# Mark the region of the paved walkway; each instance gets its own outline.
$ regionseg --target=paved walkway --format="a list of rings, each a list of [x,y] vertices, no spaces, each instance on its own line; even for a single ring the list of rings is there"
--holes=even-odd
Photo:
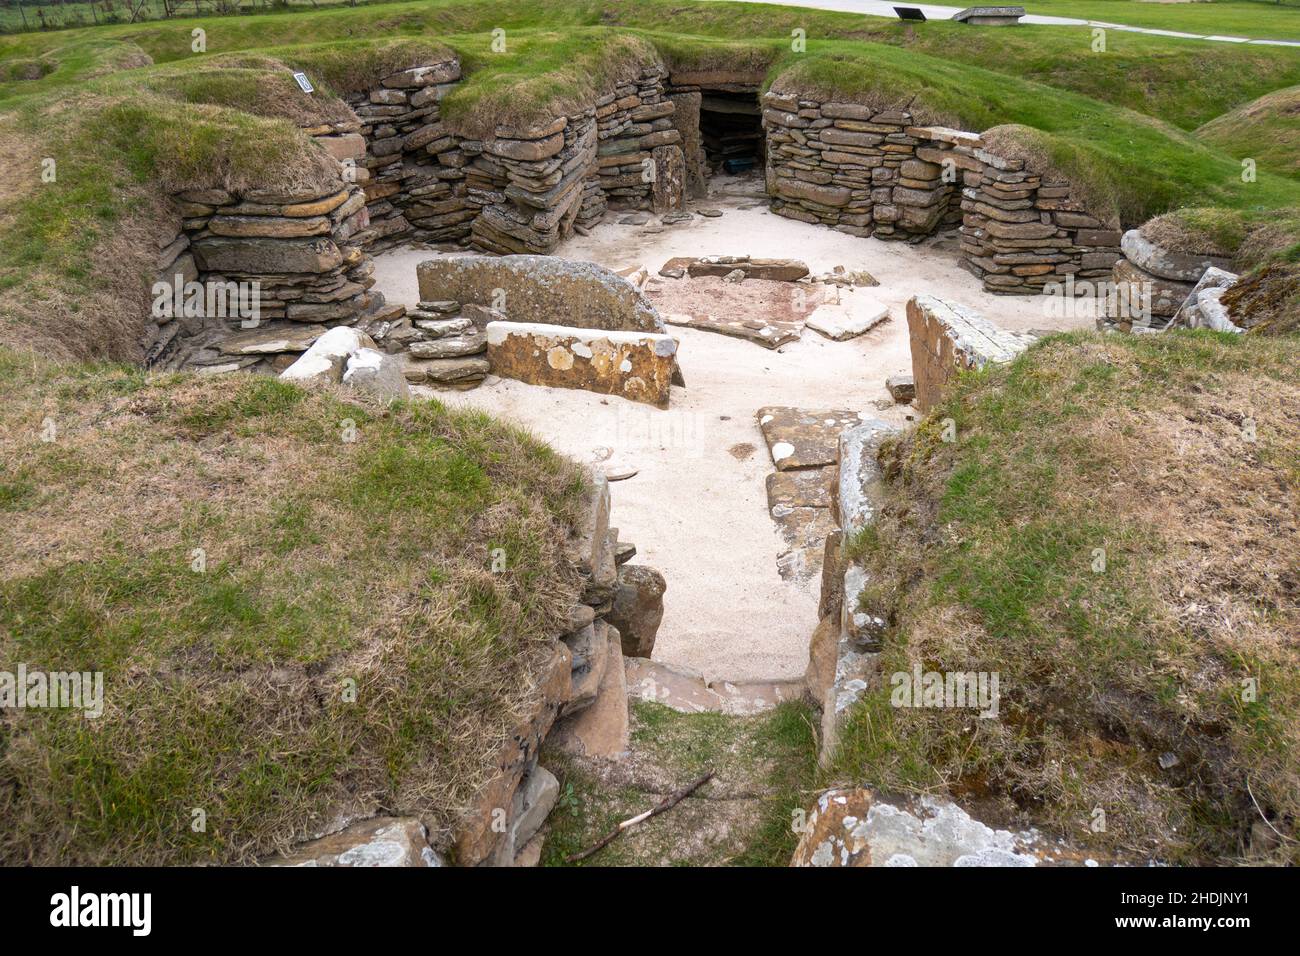
[[[949,19],[965,7],[913,3],[908,0],[901,0],[896,4],[888,0],[762,0],[778,4],[844,12],[853,12],[895,19],[894,5],[920,8],[929,19]],[[1300,47],[1300,41],[1261,39],[1216,35],[1209,35],[1131,26],[1101,21],[1029,14],[1022,18],[1022,23],[1064,26],[1091,26],[1114,30],[1177,38],[1260,45]]]

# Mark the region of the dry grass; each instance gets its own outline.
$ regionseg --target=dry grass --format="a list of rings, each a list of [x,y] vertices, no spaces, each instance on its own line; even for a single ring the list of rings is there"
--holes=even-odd
[[[1233,318],[1253,333],[1268,334],[1282,334],[1300,331],[1300,264],[1283,262],[1269,264],[1242,279],[1224,294],[1222,301]]]
[[[1071,185],[1070,199],[1082,204],[1091,215],[1116,227],[1120,222],[1119,196],[1115,190],[1108,188],[1106,171],[1102,162],[1080,151],[1076,146],[1050,134],[1026,126],[1009,124],[991,128],[981,134],[988,151],[1007,159],[1023,161],[1026,169],[1041,176],[1046,181],[1066,181]]]
[[[1300,858],[1300,534],[1300,387],[1293,373],[1297,340],[1179,334],[1136,338],[1061,337],[1039,346],[1013,365],[966,381],[955,396],[886,456],[896,493],[876,529],[855,545],[877,580],[865,603],[893,621],[883,662],[886,675],[922,664],[925,670],[999,672],[1002,698],[1000,719],[974,719],[968,711],[893,710],[885,688],[856,712],[836,768],[841,775],[904,790],[946,789],[1005,821],[1035,822],[1107,855],[1198,863]],[[953,417],[960,437],[955,445],[939,441],[937,420]],[[1098,806],[1106,812],[1106,832],[1089,829]],[[1092,570],[1096,547],[1106,551],[1105,571]],[[1257,680],[1257,700],[1242,694],[1246,679]]]
[[[452,413],[433,402],[379,409],[261,378],[154,377],[134,370],[55,368],[4,355],[10,399],[0,414],[0,581],[0,659],[4,669],[99,670],[105,674],[106,713],[95,721],[55,711],[4,711],[0,724],[0,858],[7,863],[161,863],[246,861],[319,831],[343,815],[378,812],[419,814],[439,841],[491,771],[491,757],[535,699],[535,677],[581,586],[562,553],[582,483],[576,468],[523,434],[474,413]],[[489,571],[495,547],[506,549],[507,572]],[[357,422],[359,441],[340,440],[340,421]],[[190,810],[206,810],[208,831],[190,829]],[[38,440],[46,417],[58,425],[54,443]],[[206,571],[192,570],[194,547],[206,551]],[[355,703],[342,693],[355,680]]]

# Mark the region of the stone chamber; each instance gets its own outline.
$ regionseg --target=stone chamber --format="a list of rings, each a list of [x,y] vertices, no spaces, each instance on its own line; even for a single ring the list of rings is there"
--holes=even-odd
[[[771,213],[841,232],[847,245],[866,237],[914,243],[944,233],[959,242],[961,263],[994,295],[1037,295],[1065,280],[1158,285],[1153,325],[1173,322],[1208,266],[1226,270],[1227,262],[1175,262],[1113,218],[1078,201],[1070,183],[989,148],[981,133],[931,125],[908,111],[820,99],[778,82],[760,96],[761,75],[677,72],[655,61],[583,106],[526,128],[497,126],[486,138],[466,136],[442,116],[440,103],[463,79],[460,62],[450,59],[395,72],[348,100],[355,118],[305,130],[339,165],[329,189],[298,193],[201,191],[175,195],[177,232],[158,252],[158,281],[170,285],[257,284],[257,321],[189,314],[150,318],[143,333],[148,365],[210,372],[245,371],[381,384],[384,397],[405,395],[410,384],[472,389],[493,371],[524,381],[590,390],[666,409],[670,384],[682,384],[674,340],[643,288],[646,279],[551,257],[563,241],[588,234],[610,211],[671,216],[707,194],[712,175],[761,170]],[[502,754],[501,772],[456,837],[456,861],[468,864],[536,864],[538,830],[557,798],[557,783],[536,761],[547,735],[575,754],[614,756],[627,747],[627,698],[665,689],[723,712],[748,713],[803,694],[823,710],[823,747],[835,739],[837,719],[869,680],[880,622],[855,610],[863,576],[843,555],[844,539],[872,518],[873,450],[890,429],[875,420],[857,419],[815,439],[828,455],[811,462],[827,492],[818,540],[819,620],[804,678],[743,685],[699,680],[649,662],[667,583],[654,569],[626,563],[632,553],[610,526],[608,487],[598,483],[577,558],[591,585],[568,634],[557,637],[553,687]],[[918,296],[907,308],[918,408],[928,407],[957,370],[1011,358],[1027,341],[951,304]],[[406,846],[403,862],[432,863],[418,820],[363,821],[279,862],[334,862],[378,842]],[[502,258],[430,261],[419,267],[419,307],[390,304],[375,287],[373,255],[412,243]],[[506,829],[485,826],[504,807]],[[803,494],[805,484],[789,474],[790,495]]]

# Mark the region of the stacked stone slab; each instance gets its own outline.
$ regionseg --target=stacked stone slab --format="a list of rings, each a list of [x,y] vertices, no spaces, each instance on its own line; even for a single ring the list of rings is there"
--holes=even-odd
[[[461,77],[460,63],[453,58],[384,76],[377,88],[348,99],[360,122],[358,131],[367,148],[357,163],[358,180],[364,184],[371,222],[365,240],[377,249],[401,240],[448,241],[464,238],[478,209],[469,199],[464,169],[468,158],[460,148],[460,141],[441,120],[440,101]]]
[[[676,102],[664,94],[667,71],[655,64],[645,69],[637,81],[620,84],[615,91],[597,100],[595,114],[599,129],[598,163],[600,183],[610,205],[617,209],[650,209],[659,213],[682,207],[684,195],[685,165],[681,145],[684,137],[675,124]]]
[[[260,366],[278,372],[285,362],[276,356],[306,350],[313,337],[304,328],[354,324],[386,313],[383,295],[373,292],[373,265],[357,240],[368,222],[365,195],[357,185],[339,181],[326,188],[291,192],[251,190],[239,195],[217,189],[183,192],[173,198],[182,220],[182,232],[160,255],[159,282],[183,286],[190,281],[210,290],[226,290],[223,309],[206,309],[203,315],[155,315],[148,331],[147,363],[164,368],[193,367],[224,371]],[[235,289],[247,293],[241,302]]]
[[[1004,159],[983,148],[982,141],[954,144],[951,155],[979,168],[974,175],[964,166],[967,176],[962,199],[962,248],[968,268],[981,278],[987,291],[1006,294],[1038,294],[1050,283],[1060,283],[1070,274],[1077,280],[1105,279],[1119,256],[1120,232],[1111,224],[1089,214],[1082,204],[1071,198],[1071,185],[1063,180],[1050,180],[1026,170],[1022,160]]]
[[[941,181],[939,168],[917,160],[915,148],[923,142],[911,134],[912,115],[902,111],[878,111],[854,103],[820,102],[791,93],[770,92],[764,96],[763,122],[767,130],[767,174],[773,212],[805,222],[825,224],[851,235],[902,239],[932,233],[946,218],[953,184]]]
[[[623,83],[582,109],[527,128],[497,126],[488,139],[463,137],[441,120],[439,103],[461,78],[460,64],[453,59],[385,76],[378,88],[350,98],[366,150],[356,163],[358,181],[364,184],[371,223],[362,240],[375,249],[402,241],[456,242],[493,253],[549,254],[573,230],[585,231],[604,215],[608,202],[622,208],[649,208],[662,212],[682,206],[685,175],[681,132],[673,126],[674,102],[664,96],[666,71],[660,64],[647,65],[636,80]]]
[[[477,248],[500,253],[548,253],[571,230],[585,210],[584,224],[604,213],[587,189],[596,155],[597,133],[593,109],[568,117],[562,116],[543,126],[520,130],[497,127],[495,137],[482,144],[481,165],[491,170],[494,202],[484,205],[472,225],[472,242]]]
[[[912,114],[902,110],[877,111],[862,105],[810,99],[794,92],[782,91],[765,94],[763,119],[767,132],[767,176],[773,211],[788,218],[827,225],[854,236],[912,240],[960,225],[964,260],[991,293],[1034,294],[1069,274],[1083,279],[1107,277],[1119,254],[1120,233],[1070,198],[1070,183],[1048,180],[1025,169],[1023,161],[1006,159],[990,152],[978,134],[934,126],[916,125]]]
[[[1116,288],[1122,295],[1117,297],[1119,302],[1140,300],[1149,304],[1150,315],[1138,317],[1119,311],[1098,318],[1098,327],[1129,331],[1140,321],[1153,330],[1167,328],[1208,270],[1228,270],[1231,265],[1230,257],[1213,252],[1189,253],[1166,248],[1144,232],[1145,226],[1125,232],[1121,241],[1122,254],[1114,264],[1113,278]]]

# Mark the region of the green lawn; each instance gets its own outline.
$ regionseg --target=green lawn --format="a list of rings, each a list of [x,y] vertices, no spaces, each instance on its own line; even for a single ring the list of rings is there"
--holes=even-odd
[[[585,481],[575,466],[525,434],[477,412],[451,411],[430,400],[384,408],[258,376],[149,375],[136,368],[47,364],[0,350],[6,393],[0,426],[0,670],[102,672],[105,711],[94,719],[64,710],[7,711],[0,725],[0,863],[127,864],[246,861],[319,830],[342,811],[431,812],[440,825],[450,824],[490,771],[490,756],[523,711],[582,585],[561,552]],[[506,552],[505,572],[494,573],[493,550]],[[190,827],[194,808],[204,810],[206,830]]]
[[[1125,25],[1199,34],[1287,40],[1300,40],[1300,3],[1281,4],[1258,0],[1211,0],[1207,2],[1160,3],[1137,0],[1028,0],[1023,5],[1028,13],[1084,19]]]

